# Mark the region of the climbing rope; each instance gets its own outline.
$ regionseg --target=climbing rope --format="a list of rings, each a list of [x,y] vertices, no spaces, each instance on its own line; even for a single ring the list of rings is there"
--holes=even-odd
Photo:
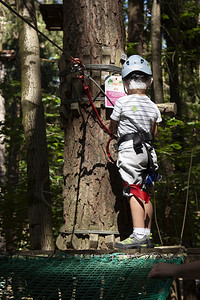
[[[104,131],[106,133],[110,136],[106,146],[106,151],[109,158],[113,163],[115,162],[110,153],[109,148],[110,142],[114,139],[116,139],[116,136],[112,134],[102,121],[96,108],[92,99],[89,87],[85,79],[84,66],[79,58],[73,58],[71,61],[71,69],[74,70],[74,69],[80,72],[80,75],[76,75],[76,77],[80,79],[82,83],[83,88],[87,96],[98,120],[101,127]],[[112,102],[110,101],[112,104],[114,106]]]

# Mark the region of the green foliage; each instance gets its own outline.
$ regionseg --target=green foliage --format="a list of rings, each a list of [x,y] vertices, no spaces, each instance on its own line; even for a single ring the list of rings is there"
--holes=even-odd
[[[10,12],[3,4],[0,4],[0,9],[2,13],[3,17],[3,25],[1,22],[2,38],[2,49],[17,50],[18,48],[18,30],[17,17],[11,13]]]
[[[60,104],[60,100],[57,96],[50,95],[43,93],[43,102],[45,110],[45,114],[47,130],[46,132],[47,136],[47,141],[49,156],[50,179],[51,183],[51,201],[52,205],[53,225],[53,230],[56,237],[60,226],[63,222],[63,216],[62,212],[63,206],[62,192],[63,182],[62,172],[64,161],[63,155],[64,149],[64,134],[60,127],[59,110]]]
[[[42,35],[39,35],[40,49],[41,64],[42,82],[42,88],[46,93],[51,94],[57,94],[57,92],[59,84],[59,78],[58,61],[62,53],[61,52],[58,48],[45,39]],[[37,11],[37,21],[38,29],[62,49],[63,45],[63,32],[61,31],[48,31],[44,22],[41,14],[39,11],[39,6],[36,5]]]
[[[159,135],[156,144],[157,153],[160,164],[160,171],[163,176],[163,181],[156,183],[157,188],[156,189],[154,201],[157,203],[157,209],[158,221],[162,235],[165,244],[179,244],[183,222],[183,218],[188,192],[188,204],[185,228],[184,226],[183,244],[189,247],[194,246],[198,247],[200,244],[200,237],[199,218],[200,204],[198,199],[200,198],[200,188],[198,184],[200,167],[199,147],[200,137],[199,133],[200,123],[199,121],[185,121],[174,118],[170,118],[164,117],[164,121],[162,125],[159,129]],[[192,159],[192,166],[190,171],[190,165]],[[190,180],[188,186],[188,180],[190,174]]]
[[[0,216],[3,232],[7,242],[7,247],[11,249],[21,249],[25,247],[29,247],[28,216],[27,197],[27,181],[26,158],[26,146],[22,123],[20,96],[20,82],[16,81],[8,82],[5,80],[4,84],[0,86],[2,89],[4,98],[10,100],[6,102],[6,120],[1,129],[0,134],[5,134],[6,156],[6,166],[7,174],[6,179],[1,188],[0,197]],[[62,187],[63,181],[62,177],[64,134],[60,127],[59,114],[60,98],[43,93],[43,102],[45,110],[47,140],[49,156],[49,163],[51,187],[50,186],[52,208],[53,224],[53,230],[56,237],[60,226],[62,222],[62,209],[63,205],[62,196]],[[13,241],[13,235],[16,237]]]
[[[135,50],[135,48],[138,43],[127,43],[126,47],[127,45],[127,49],[126,52],[128,57],[132,55],[137,54]]]
[[[0,4],[2,10],[5,17],[3,29],[3,49],[16,50],[15,60],[7,60],[3,61],[6,72],[6,76],[0,88],[2,90],[6,105],[6,120],[4,125],[1,129],[1,133],[5,135],[6,157],[6,179],[0,191],[1,202],[0,203],[0,210],[3,232],[9,249],[19,249],[29,246],[27,194],[26,152],[26,146],[22,123],[21,108],[20,97],[21,99],[20,72],[20,65],[18,49],[18,18],[6,8]],[[59,50],[43,37],[39,36],[40,42],[41,67],[42,77],[42,85],[44,92],[43,101],[45,109],[48,148],[51,186],[51,195],[53,218],[54,233],[56,235],[61,223],[62,213],[61,214],[62,206],[62,176],[63,154],[63,133],[59,126],[59,110],[60,100],[55,96],[51,96],[50,94],[56,95],[59,83],[58,76],[58,67],[57,62],[61,53]],[[46,30],[45,24],[39,11],[39,5],[36,3],[37,24],[39,29],[62,48],[62,32],[50,32]],[[56,3],[60,1],[50,1]]]
[[[26,194],[27,181],[25,160],[26,156],[25,143],[24,145],[25,140],[23,132],[20,98],[20,91],[21,85],[17,80],[9,82],[9,75],[0,87],[3,93],[3,96],[6,101],[6,117],[5,122],[1,128],[0,134],[3,134],[5,137],[4,141],[6,150],[5,164],[6,168],[6,176],[0,190],[0,217],[2,224],[2,231],[6,241],[7,246],[7,250],[20,249],[22,245],[26,246],[28,239],[28,225],[27,214],[28,212]]]
[[[199,79],[199,70],[198,70],[200,50],[197,46],[200,42],[200,37],[199,33],[200,29],[197,21],[200,13],[200,7],[196,1],[172,1],[169,3],[163,3],[162,7],[162,27],[163,41],[165,42],[165,46],[162,51],[163,56],[164,82],[166,89],[164,90],[165,98],[168,98],[170,101],[177,102],[178,106],[178,114],[188,118],[193,118],[195,114],[200,112],[195,108],[199,105],[200,97],[199,90],[200,86]],[[171,91],[167,88],[171,86]]]

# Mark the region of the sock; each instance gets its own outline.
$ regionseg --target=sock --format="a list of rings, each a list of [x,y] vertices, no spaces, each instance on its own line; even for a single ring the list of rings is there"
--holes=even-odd
[[[145,228],[134,228],[133,231],[134,235],[135,234],[137,238],[142,239],[145,235]]]
[[[151,232],[151,229],[145,228],[145,235],[149,237]]]

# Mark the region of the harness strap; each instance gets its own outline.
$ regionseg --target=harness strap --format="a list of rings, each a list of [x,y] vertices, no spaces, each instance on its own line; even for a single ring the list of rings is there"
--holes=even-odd
[[[150,150],[144,142],[144,145],[146,149],[148,157],[148,163],[147,167],[148,173],[150,172],[154,174],[155,172],[155,167],[151,154]]]
[[[139,198],[140,198],[140,199],[145,201],[145,203],[148,203],[150,198],[150,197],[146,192],[142,190],[142,186],[141,184],[135,185],[137,184],[130,184],[130,185],[126,182],[125,181],[123,182],[124,188],[125,188],[127,193],[130,194],[130,193]]]
[[[146,142],[151,142],[154,140],[154,136],[153,133],[149,132],[136,132],[132,133],[126,134],[121,137],[118,142],[118,146],[119,148],[120,144],[126,141],[133,140],[133,146],[136,153],[137,154],[142,153],[142,147],[144,143],[144,145],[147,151],[148,159],[148,163],[147,170],[153,172],[155,172],[155,167],[152,158],[150,151],[151,153],[151,151],[146,144]]]
[[[124,135],[119,139],[118,144],[118,148],[120,145],[120,144],[126,141],[133,140],[133,141],[136,140],[140,140],[140,142],[145,141],[143,142],[147,142],[151,141],[150,142],[154,140],[154,136],[153,133],[149,132],[143,132],[141,133],[135,132],[133,133],[129,133]],[[137,144],[138,142],[136,141],[135,143]]]

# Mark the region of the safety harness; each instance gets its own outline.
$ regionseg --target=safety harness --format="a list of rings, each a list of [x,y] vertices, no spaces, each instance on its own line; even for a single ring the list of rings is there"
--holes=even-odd
[[[153,133],[149,132],[140,132],[138,128],[137,126],[138,132],[131,133],[123,135],[119,140],[118,142],[118,146],[119,148],[120,144],[126,141],[132,140],[133,142],[133,147],[137,155],[138,154],[143,152],[142,148],[143,146],[144,145],[147,151],[148,159],[148,163],[147,168],[148,172],[155,173],[155,167],[151,154],[152,147],[148,147],[146,143],[149,143],[149,145],[154,141],[154,137]]]
[[[131,140],[133,141],[133,147],[137,155],[138,154],[143,152],[142,147],[143,149],[143,144],[144,145],[146,149],[148,157],[148,163],[147,168],[145,173],[145,177],[142,184],[128,184],[127,182],[123,181],[124,189],[126,194],[132,194],[148,203],[150,198],[149,191],[150,193],[150,188],[154,183],[156,181],[161,180],[161,176],[157,173],[151,154],[152,147],[150,146],[154,139],[154,137],[153,133],[149,132],[143,132],[139,131],[139,128],[135,125],[138,131],[139,132],[129,133],[124,135],[119,139],[118,144],[118,148],[123,142]],[[149,146],[146,146],[148,142]]]
[[[150,132],[136,132],[132,133],[129,133],[124,135],[119,139],[118,144],[118,148],[120,145],[120,144],[126,141],[133,140],[133,145],[134,149],[137,154],[141,153],[142,151],[141,149],[144,142],[152,142],[154,139],[154,137],[152,133]]]
[[[123,181],[123,184],[125,193],[134,195],[135,196],[145,201],[145,203],[148,203],[150,198],[149,194],[143,190],[142,189],[143,185],[141,184],[128,184],[127,182]]]

